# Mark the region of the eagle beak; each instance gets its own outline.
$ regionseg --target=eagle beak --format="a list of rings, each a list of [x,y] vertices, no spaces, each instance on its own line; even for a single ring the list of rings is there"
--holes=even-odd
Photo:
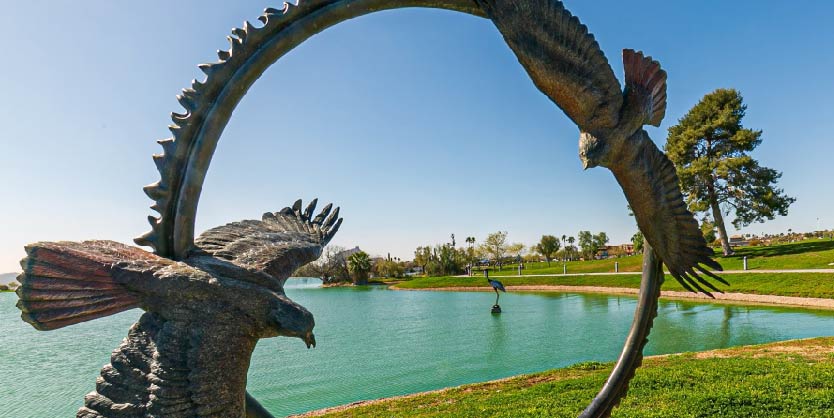
[[[591,167],[589,167],[589,163],[587,159],[583,158],[581,160],[583,168],[583,170],[587,170]]]
[[[308,332],[303,339],[308,349],[316,346],[316,342],[314,334],[312,332]]]

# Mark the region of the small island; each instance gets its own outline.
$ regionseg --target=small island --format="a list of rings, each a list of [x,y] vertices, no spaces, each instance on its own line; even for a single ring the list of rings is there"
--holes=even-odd
[[[15,280],[18,274],[19,273],[4,273],[0,275],[0,292],[14,292],[19,285]]]

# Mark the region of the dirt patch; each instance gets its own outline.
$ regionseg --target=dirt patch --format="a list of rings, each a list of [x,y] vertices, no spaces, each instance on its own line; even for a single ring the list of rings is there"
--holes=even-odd
[[[834,340],[829,338],[825,339],[816,339],[791,341],[787,343],[780,343],[770,344],[763,346],[747,346],[722,350],[717,350],[695,353],[693,357],[699,359],[741,357],[762,358],[770,358],[788,355],[792,357],[799,357],[811,361],[823,361],[832,359],[834,356]]]

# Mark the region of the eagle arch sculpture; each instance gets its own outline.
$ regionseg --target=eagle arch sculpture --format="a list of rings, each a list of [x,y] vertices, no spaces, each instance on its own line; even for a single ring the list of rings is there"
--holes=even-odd
[[[705,267],[720,270],[682,198],[674,166],[641,129],[643,125],[659,125],[666,110],[666,75],[657,62],[639,52],[624,49],[625,87],[623,91],[602,51],[589,31],[556,0],[301,0],[298,4],[266,9],[257,26],[247,22],[230,37],[230,50],[218,52],[219,62],[199,66],[208,76],[177,96],[185,112],[172,114],[171,138],[160,141],[164,152],[153,157],[162,179],[144,189],[159,217],[149,217],[152,230],[134,242],[154,248],[154,253],[108,241],[38,243],[27,246],[18,293],[23,320],[42,330],[55,329],[137,307],[146,311],[102,370],[94,392],[87,396],[78,418],[145,417],[272,417],[245,391],[250,355],[258,339],[280,335],[302,338],[308,346],[314,345],[312,314],[286,297],[282,285],[298,266],[317,258],[342,221],[330,205],[314,217],[315,202],[302,211],[301,201],[277,213],[266,213],[261,221],[243,221],[212,229],[194,240],[194,223],[203,181],[220,137],[240,99],[271,64],[313,35],[340,22],[377,11],[409,7],[439,8],[491,19],[537,87],[580,127],[580,158],[585,169],[601,165],[611,170],[624,192],[646,241],[641,286],[634,320],[620,356],[607,382],[580,417],[607,417],[627,391],[628,384],[642,360],[642,351],[653,323],[665,267],[687,290],[704,292],[721,291],[702,276],[725,282]]]

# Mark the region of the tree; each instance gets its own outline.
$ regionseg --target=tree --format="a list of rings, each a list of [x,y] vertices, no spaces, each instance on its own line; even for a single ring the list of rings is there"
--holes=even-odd
[[[637,253],[641,253],[643,250],[644,241],[644,237],[641,231],[638,230],[632,237],[631,239],[633,246],[635,255]]]
[[[553,258],[554,254],[559,251],[560,247],[560,243],[558,238],[554,236],[550,235],[543,235],[540,240],[540,241],[535,247],[536,251],[540,253],[546,260],[549,267],[550,263]]]
[[[511,254],[515,254],[516,258],[520,258],[526,247],[524,244],[520,243],[514,243],[507,246],[507,252]]]
[[[347,258],[348,268],[354,280],[354,284],[359,285],[363,285],[367,284],[369,274],[371,270],[372,266],[371,260],[368,254],[363,251],[359,251],[352,254]]]
[[[502,261],[506,254],[508,248],[506,241],[507,235],[507,231],[500,231],[489,234],[482,245],[482,250],[493,259],[500,269]]]
[[[582,256],[587,260],[593,257],[593,256],[596,251],[596,246],[594,241],[594,237],[590,231],[580,231],[578,235],[578,245],[582,253]]]
[[[605,232],[601,232],[596,235],[593,238],[594,243],[596,247],[595,252],[601,248],[602,248],[606,247],[609,242],[609,238],[608,238],[606,233]]]
[[[705,240],[708,245],[712,245],[717,239],[715,231],[715,223],[711,221],[708,216],[704,216],[701,222],[700,227]]]
[[[398,262],[390,258],[386,260],[381,260],[374,265],[374,271],[379,277],[398,278],[402,277],[404,274],[404,269],[402,265]]]
[[[463,265],[465,262],[465,252],[462,250],[458,250],[447,244],[442,244],[436,246],[433,252],[433,261],[437,262],[438,271],[432,273],[432,275],[440,274],[438,275],[452,275],[457,274],[463,270]]]
[[[431,260],[432,256],[432,252],[430,246],[421,247],[416,248],[414,255],[414,263],[421,268],[423,272],[426,272],[426,267]]]
[[[573,236],[569,236],[567,240],[569,246],[565,248],[569,255],[569,259],[572,261],[573,259],[573,255],[576,249],[573,244],[574,244],[576,240]]]
[[[325,248],[323,255],[319,259],[304,266],[297,271],[295,275],[303,277],[317,277],[321,279],[324,284],[329,284],[351,280],[346,261],[345,249],[342,247],[330,245]]]
[[[748,154],[762,142],[762,132],[742,127],[741,123],[746,111],[741,94],[733,89],[718,89],[702,98],[676,125],[671,127],[664,149],[676,166],[678,176],[690,210],[695,213],[711,211],[713,221],[718,231],[724,254],[732,254],[721,205],[734,209],[733,225],[738,228],[773,218],[777,215],[785,216],[794,199],[775,186],[782,173],[762,166]]]
[[[578,244],[581,250],[583,256],[586,260],[593,259],[597,251],[601,248],[605,247],[609,240],[605,232],[601,232],[595,235],[588,231],[580,231]]]

